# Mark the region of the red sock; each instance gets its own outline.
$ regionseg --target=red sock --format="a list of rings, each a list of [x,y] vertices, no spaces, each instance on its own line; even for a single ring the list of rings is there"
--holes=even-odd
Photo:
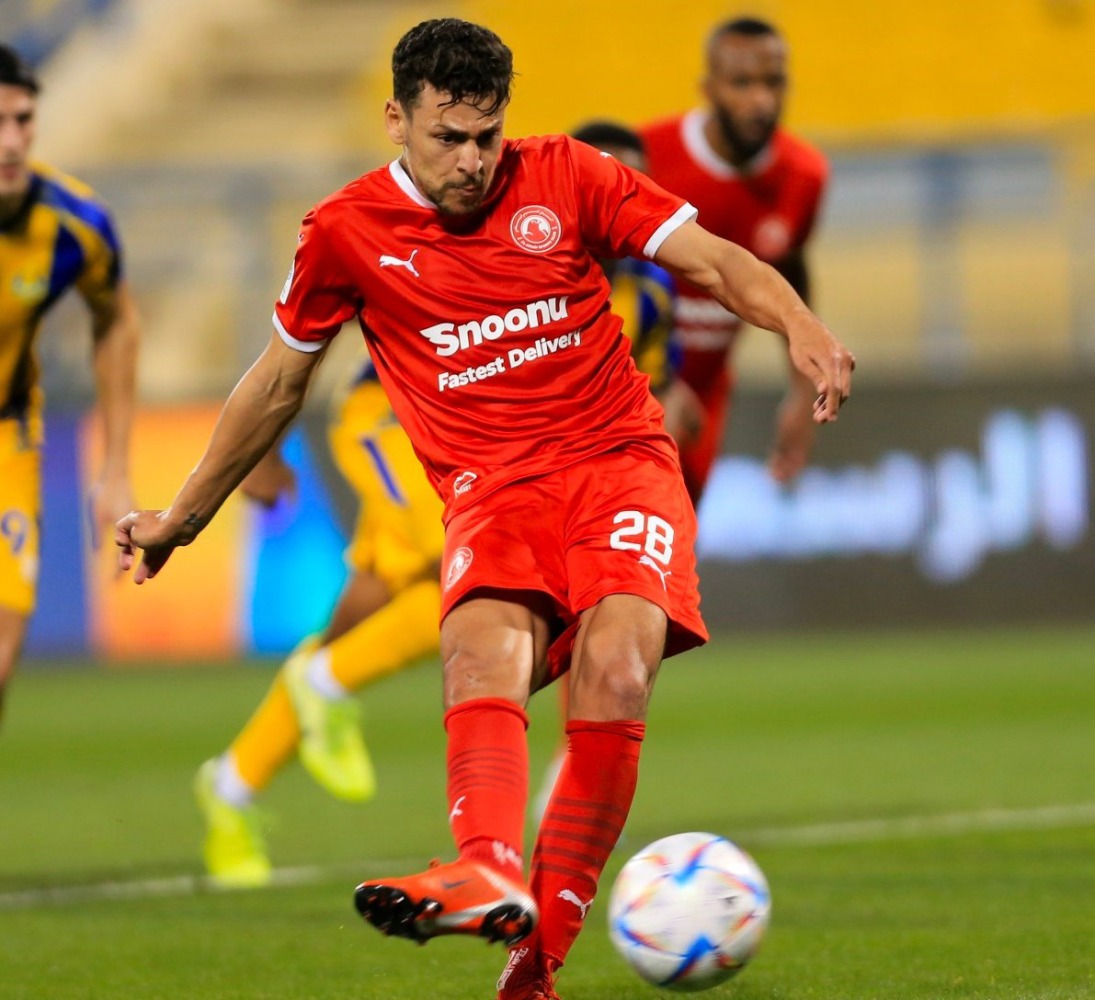
[[[638,721],[591,722],[571,720],[566,727],[568,746],[565,760],[543,820],[532,859],[531,888],[540,909],[539,947],[553,970],[562,965],[592,903],[601,872],[623,829],[634,795],[641,744],[646,725]]]
[[[527,714],[517,704],[502,698],[480,698],[461,703],[445,713],[445,725],[448,736],[448,798],[452,833],[461,857],[482,861],[512,878],[523,881],[522,849],[528,788]]]

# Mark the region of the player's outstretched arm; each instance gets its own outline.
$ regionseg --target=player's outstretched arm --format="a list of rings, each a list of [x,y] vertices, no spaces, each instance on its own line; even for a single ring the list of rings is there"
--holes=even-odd
[[[206,451],[168,509],[161,511],[132,511],[117,522],[114,539],[119,549],[119,566],[124,572],[134,567],[138,549],[144,553],[133,578],[138,584],[157,575],[176,547],[189,545],[262,455],[266,453],[302,405],[311,374],[324,352],[304,353],[288,347],[275,332],[262,355],[243,376],[227,400],[216,425]]]
[[[719,302],[747,322],[783,335],[787,339],[792,365],[809,379],[817,394],[813,412],[815,422],[822,423],[835,420],[841,405],[850,395],[854,357],[809,309],[787,281],[773,268],[764,263],[740,246],[714,236],[694,222],[687,222],[667,237],[655,255],[657,262],[685,280],[707,291]]]

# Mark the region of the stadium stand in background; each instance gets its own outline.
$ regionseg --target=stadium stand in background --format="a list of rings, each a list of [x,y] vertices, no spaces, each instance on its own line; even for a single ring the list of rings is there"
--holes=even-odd
[[[1071,455],[1083,455],[1095,419],[1072,400],[1084,400],[1083,380],[1095,366],[1095,8],[1082,0],[1028,0],[1003,6],[988,0],[879,9],[871,0],[763,0],[731,10],[717,0],[697,0],[667,13],[657,0],[597,0],[562,0],[548,7],[482,0],[441,3],[353,0],[54,0],[4,4],[0,24],[12,38],[65,12],[43,53],[39,154],[91,181],[113,205],[127,237],[128,269],[147,323],[140,389],[147,404],[220,401],[268,337],[270,310],[291,258],[298,220],[317,197],[392,156],[380,113],[390,85],[386,53],[405,28],[423,18],[450,14],[489,24],[512,44],[519,73],[507,131],[514,135],[564,131],[597,116],[635,123],[697,105],[703,39],[711,26],[731,14],[753,12],[780,24],[794,52],[787,124],[820,146],[832,161],[832,185],[811,257],[818,310],[857,352],[857,403],[888,422],[896,405],[906,417],[870,436],[862,419],[855,447],[842,428],[818,459],[884,474],[886,446],[914,453],[928,485],[949,503],[938,467],[960,448],[960,480],[992,494],[991,429],[1029,458],[1020,476],[1034,496],[1012,522],[984,497],[964,509],[962,525],[1003,520],[993,539],[963,535],[975,556],[960,572],[976,573],[986,553],[1043,540],[1051,553],[1083,551],[1068,572],[1087,572],[1095,558],[1088,534],[1088,469],[1067,464],[1072,485],[1065,528],[1043,525],[1039,504],[1056,489],[1037,478],[1053,465],[1041,448],[1064,425]],[[67,323],[62,305],[40,340],[54,412],[88,400],[85,345],[50,332]],[[783,380],[783,359],[767,338],[747,337],[736,358],[744,392],[773,393]],[[793,547],[779,553],[769,588],[753,576],[753,595],[797,593],[787,574],[815,572]],[[744,405],[729,446],[739,454],[766,446]],[[915,539],[882,555],[907,562],[941,514],[929,505]],[[1053,561],[998,576],[997,605],[1010,584],[1057,572]],[[809,557],[875,551],[814,536]],[[858,559],[854,585],[870,597],[901,581],[867,575]],[[759,602],[807,621],[802,603],[782,597]],[[1080,431],[1045,411],[1066,403]],[[994,421],[1011,398],[1023,407],[1015,420]],[[757,492],[749,509],[772,509],[767,495]],[[780,521],[772,537],[798,537]],[[206,580],[222,571],[208,566],[194,575]],[[961,609],[952,589],[940,603]],[[93,620],[112,617],[93,604]]]
[[[402,4],[356,0],[194,0],[183,5],[166,0],[57,2],[14,7],[83,14],[78,29],[51,29],[40,145],[45,156],[88,175],[115,204],[129,232],[131,267],[150,319],[144,383],[158,399],[220,395],[263,340],[271,290],[279,287],[297,218],[318,193],[391,155],[378,114],[388,86],[385,47],[414,19],[449,12],[490,23],[513,41],[522,74],[512,133],[566,130],[581,118],[608,115],[633,123],[696,103],[700,39],[725,9],[719,2],[694,3],[667,22],[658,3],[634,0],[625,19],[614,2],[561,3],[548,12],[496,2]],[[782,24],[795,52],[789,123],[820,144],[833,159],[833,188],[814,253],[819,309],[856,346],[866,378],[1084,366],[1095,358],[1095,268],[1095,45],[1095,11],[1076,0],[1025,3],[1002,10],[987,0],[954,7],[940,1],[880,18],[863,0],[844,0],[813,12],[810,5],[766,0],[760,12]],[[741,353],[745,377],[776,380],[781,359],[754,337]]]

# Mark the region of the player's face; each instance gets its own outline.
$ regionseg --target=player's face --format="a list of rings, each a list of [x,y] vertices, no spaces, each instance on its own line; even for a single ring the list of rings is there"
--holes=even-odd
[[[403,148],[402,163],[419,190],[445,214],[466,215],[480,207],[490,187],[501,150],[504,108],[488,116],[477,106],[464,102],[448,105],[448,95],[426,85],[421,93],[419,103],[408,109],[391,99],[386,106],[386,123],[389,137]]]
[[[35,97],[22,87],[0,84],[0,198],[11,198],[20,196],[26,192],[29,184],[28,156],[35,132]]]
[[[760,151],[769,140],[780,118],[787,86],[786,47],[782,39],[771,35],[753,37],[726,33],[714,40],[709,50],[708,75],[704,82],[704,91],[717,117],[721,133],[735,159],[747,160]]]

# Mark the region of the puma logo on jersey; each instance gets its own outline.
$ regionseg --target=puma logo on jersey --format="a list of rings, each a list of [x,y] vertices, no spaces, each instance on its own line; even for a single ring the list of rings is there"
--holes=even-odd
[[[407,269],[416,277],[421,277],[413,262],[419,250],[415,249],[406,260],[391,255],[385,254],[380,256],[379,261],[379,267],[402,267]]]
[[[663,589],[667,591],[667,576],[672,575],[670,570],[664,569],[657,564],[649,555],[643,554],[639,559],[639,563],[652,569],[658,574],[663,585]]]
[[[436,346],[438,356],[449,356],[470,347],[481,345],[486,340],[497,340],[507,332],[516,333],[541,327],[568,318],[567,296],[554,296],[537,300],[522,306],[515,306],[503,314],[496,314],[459,323],[453,322],[442,322],[418,331]]]
[[[580,911],[583,922],[588,910],[592,904],[593,900],[583,902],[571,889],[563,889],[557,894],[557,898],[570,902],[577,906]]]

